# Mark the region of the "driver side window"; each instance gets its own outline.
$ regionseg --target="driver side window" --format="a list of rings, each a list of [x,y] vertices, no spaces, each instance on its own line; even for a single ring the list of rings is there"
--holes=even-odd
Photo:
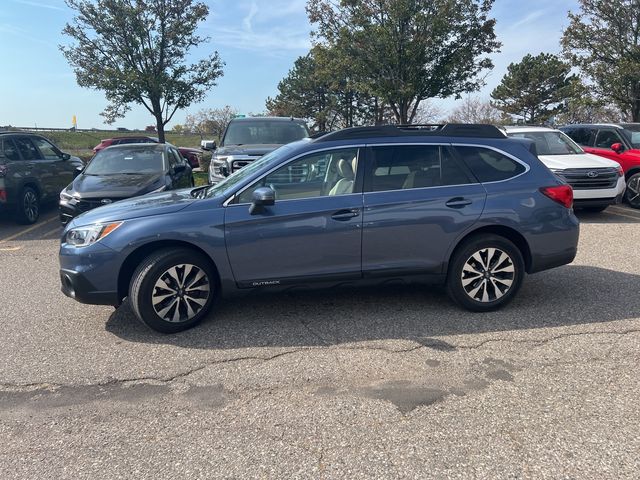
[[[350,194],[355,192],[355,176],[358,160],[358,148],[329,150],[308,155],[288,163],[257,181],[243,192],[238,198],[237,203],[251,203],[253,191],[260,187],[268,187],[274,190],[277,199],[299,199]]]

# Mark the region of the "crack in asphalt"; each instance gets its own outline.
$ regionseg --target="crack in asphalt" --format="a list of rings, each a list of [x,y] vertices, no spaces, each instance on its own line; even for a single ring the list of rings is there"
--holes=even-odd
[[[21,383],[0,383],[0,391],[21,391],[54,390],[71,387],[95,387],[134,384],[138,382],[158,382],[164,384],[169,384],[215,365],[247,361],[269,362],[278,358],[305,351],[311,351],[319,347],[307,347],[284,351],[270,356],[244,356],[207,361],[201,364],[170,376],[148,376],[117,378],[95,383],[77,384],[69,384],[45,382]],[[530,344],[541,346],[560,339],[579,336],[600,335],[610,335],[623,336],[635,333],[640,333],[640,329],[629,329],[621,331],[597,331],[570,333],[563,334],[543,339],[505,339],[495,338],[487,339],[475,345],[453,344],[446,344],[453,348],[444,351],[453,351],[457,349],[466,350],[479,349],[491,343],[503,343]],[[440,345],[446,343],[438,340],[433,344],[429,342],[402,349],[396,349],[370,345],[360,346],[342,346],[328,345],[327,350],[363,350],[382,351],[394,354],[404,354],[427,348],[443,351]],[[557,362],[549,365],[559,365],[568,362]]]

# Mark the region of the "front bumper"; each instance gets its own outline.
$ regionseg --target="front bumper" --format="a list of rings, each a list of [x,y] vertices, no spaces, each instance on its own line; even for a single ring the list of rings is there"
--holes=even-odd
[[[59,217],[62,225],[66,225],[74,218],[84,212],[77,207],[74,201],[60,200],[59,203]]]
[[[119,305],[121,301],[118,292],[118,276],[121,266],[121,260],[118,252],[106,246],[100,241],[89,246],[77,248],[62,242],[59,253],[61,290],[65,295],[82,303],[102,305]]]
[[[61,291],[67,296],[74,299],[80,303],[102,305],[117,305],[121,304],[117,291],[99,291],[83,274],[72,270],[60,269]]]

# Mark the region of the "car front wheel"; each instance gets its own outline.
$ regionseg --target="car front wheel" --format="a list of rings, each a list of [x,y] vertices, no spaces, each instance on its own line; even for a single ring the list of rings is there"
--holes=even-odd
[[[193,327],[207,315],[215,299],[217,282],[214,269],[209,260],[201,254],[187,249],[165,249],[150,255],[137,268],[133,275],[129,291],[129,297],[132,308],[137,317],[150,328],[163,333],[173,333]]]
[[[625,193],[625,198],[628,204],[633,208],[640,209],[640,173],[636,173],[630,177],[627,181],[627,187]]]
[[[503,237],[495,235],[482,235],[470,239],[458,248],[451,261],[447,279],[447,290],[451,298],[457,303],[468,310],[481,312],[494,310],[499,308],[511,301],[521,286],[524,275],[524,261],[520,250],[510,241]]]

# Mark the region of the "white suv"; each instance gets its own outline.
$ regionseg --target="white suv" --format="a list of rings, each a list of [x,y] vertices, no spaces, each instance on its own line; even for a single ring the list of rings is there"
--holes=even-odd
[[[553,172],[567,182],[574,189],[574,204],[576,208],[582,208],[589,211],[598,212],[605,210],[609,205],[621,202],[626,186],[624,175],[621,167],[618,163],[599,156],[587,153],[564,133],[558,130],[544,127],[521,127],[505,127],[508,137],[526,138],[534,141],[539,159]]]

